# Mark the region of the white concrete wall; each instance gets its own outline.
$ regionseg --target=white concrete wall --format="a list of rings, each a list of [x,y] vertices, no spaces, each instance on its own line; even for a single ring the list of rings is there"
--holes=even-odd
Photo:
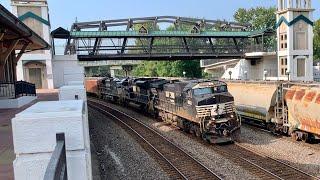
[[[261,59],[262,60],[257,60],[256,65],[251,65],[251,60],[242,59],[232,68],[228,68],[225,72],[222,77],[224,79],[230,79],[229,71],[231,71],[232,72],[231,79],[242,80],[264,80],[265,78],[264,73],[265,69],[268,73],[267,75],[267,79],[276,78],[277,78],[277,57],[275,56],[266,56]]]
[[[88,116],[87,99],[86,90],[83,84],[81,85],[68,85],[64,86],[59,89],[59,100],[61,101],[70,100],[74,100],[76,95],[79,97],[77,98],[84,101],[84,102],[85,110],[84,108],[85,114],[83,126],[84,138],[84,143],[85,149],[89,149],[90,151],[90,142],[89,127]],[[88,156],[87,163],[91,165],[91,152],[86,155]],[[90,165],[90,169],[89,167],[88,172],[90,174],[92,174],[92,170]]]
[[[15,180],[44,180],[44,175],[52,153],[42,153],[38,154],[25,154],[21,155],[14,160],[13,164],[15,176]],[[82,151],[67,151],[67,163],[68,179],[73,180],[79,180],[90,179],[91,174],[88,174],[87,166],[86,162],[88,158],[88,152]]]
[[[37,97],[35,96],[24,96],[14,99],[6,99],[0,100],[0,109],[10,109],[19,108],[27,104],[28,104],[37,99]]]
[[[13,164],[14,166],[15,180],[26,180],[43,179],[45,171],[48,165],[51,156],[56,144],[56,133],[65,133],[66,142],[68,175],[68,179],[90,180],[92,179],[90,145],[89,135],[88,126],[88,119],[86,103],[82,100],[66,100],[64,101],[60,101],[40,102],[34,105],[22,112],[18,114],[12,119],[13,139],[16,158]]]
[[[57,56],[53,56],[52,64],[53,68],[54,82],[54,86],[55,88],[59,88],[65,85],[70,81],[80,81],[84,82],[84,67],[80,66],[76,55],[55,55]]]
[[[75,99],[75,96],[78,96],[78,99],[84,100],[85,102],[87,101],[86,90],[84,86],[85,85],[66,85],[68,86],[64,86],[60,88],[59,89],[59,100],[71,100]]]

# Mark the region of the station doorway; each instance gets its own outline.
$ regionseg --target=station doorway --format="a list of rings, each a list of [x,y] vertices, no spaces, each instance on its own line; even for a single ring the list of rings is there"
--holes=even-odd
[[[47,88],[46,73],[46,64],[38,61],[31,61],[23,65],[24,72],[24,76],[26,81],[31,83],[35,84],[36,88],[36,89],[40,89]]]
[[[37,89],[41,89],[42,87],[42,81],[41,72],[41,68],[30,68],[29,71],[29,78],[31,83],[35,84],[35,85]]]

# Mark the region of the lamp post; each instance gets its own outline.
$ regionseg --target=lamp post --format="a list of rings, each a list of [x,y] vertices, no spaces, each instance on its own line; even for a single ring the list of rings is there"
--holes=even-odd
[[[184,79],[186,76],[186,72],[184,70],[183,73]]]
[[[230,79],[231,80],[232,71],[227,72],[229,73]]]
[[[290,71],[288,70],[287,69],[286,74],[288,77],[288,81],[290,81]]]
[[[269,71],[265,70],[264,71],[265,82],[267,80],[267,76],[268,72]]]
[[[248,72],[246,71],[244,71],[245,79],[246,80],[247,80],[247,76]]]

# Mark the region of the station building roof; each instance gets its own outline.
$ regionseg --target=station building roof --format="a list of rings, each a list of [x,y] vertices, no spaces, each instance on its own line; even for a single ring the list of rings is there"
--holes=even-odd
[[[33,51],[34,50],[40,50],[50,49],[50,45],[43,39],[37,34],[33,31],[21,21],[19,19],[0,4],[0,41],[5,42],[3,43],[9,42],[15,40],[19,40],[18,44],[16,45],[15,50],[21,50],[24,46],[27,42],[29,44],[28,45],[25,50]]]

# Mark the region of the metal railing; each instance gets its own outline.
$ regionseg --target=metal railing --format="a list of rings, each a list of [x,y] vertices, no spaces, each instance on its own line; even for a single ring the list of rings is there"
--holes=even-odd
[[[259,52],[275,52],[276,50],[276,46],[274,45],[269,45],[269,46],[261,44],[252,44],[254,45],[250,45],[246,46],[245,51],[246,53]]]
[[[66,180],[68,179],[67,170],[66,150],[65,141],[65,137],[64,133],[59,133],[61,134],[56,134],[56,146],[52,154],[50,161],[48,165],[45,173],[44,180]]]
[[[16,81],[18,82],[10,83],[0,83],[0,99],[12,99],[17,98],[23,96],[36,96],[36,89],[35,84],[23,81]]]

